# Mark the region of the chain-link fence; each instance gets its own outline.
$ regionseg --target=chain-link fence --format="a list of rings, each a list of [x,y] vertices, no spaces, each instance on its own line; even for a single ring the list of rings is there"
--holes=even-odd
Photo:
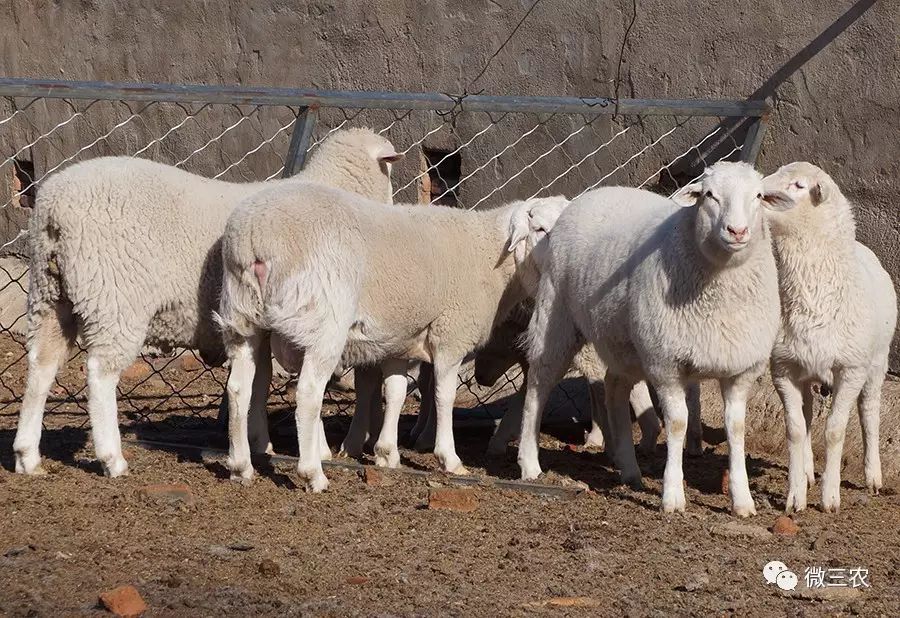
[[[301,169],[305,158],[331,131],[350,126],[368,126],[389,138],[407,157],[394,167],[395,201],[476,209],[532,196],[563,194],[573,197],[601,185],[618,184],[642,187],[668,194],[695,178],[707,164],[726,158],[754,161],[764,130],[767,105],[761,101],[691,101],[526,97],[452,96],[441,94],[338,92],[138,84],[128,85],[0,79],[0,406],[0,415],[16,415],[26,381],[25,298],[27,291],[27,218],[43,179],[71,163],[109,154],[149,158],[207,176],[238,182],[280,178]],[[180,350],[172,357],[149,350],[125,373],[119,385],[120,411],[132,420],[166,417],[188,425],[219,407],[227,370],[205,366],[192,350]],[[457,405],[463,417],[491,420],[503,413],[503,400],[521,384],[521,370],[513,369],[492,388],[477,387],[468,368],[461,377]],[[79,352],[61,370],[47,405],[48,414],[81,413],[86,404],[83,358]],[[586,413],[586,395],[576,383],[563,383],[549,412],[571,416]],[[353,403],[352,391],[330,388],[325,407],[347,414]],[[272,406],[290,407],[289,376],[277,376],[273,385]]]

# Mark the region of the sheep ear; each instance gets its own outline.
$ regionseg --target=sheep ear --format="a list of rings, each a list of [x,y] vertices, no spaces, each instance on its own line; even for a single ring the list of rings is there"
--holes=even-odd
[[[513,252],[517,245],[526,239],[530,230],[529,214],[526,208],[521,208],[514,213],[510,220],[509,229],[509,237],[507,249],[508,252]]]
[[[830,189],[826,184],[821,181],[811,187],[810,194],[814,207],[828,200],[830,196]]]
[[[684,207],[691,207],[695,205],[700,198],[702,193],[702,183],[692,183],[680,189],[671,196],[671,199],[677,204]]]
[[[767,209],[778,212],[785,211],[793,208],[796,204],[793,199],[785,192],[778,190],[766,190],[762,198],[764,204]]]
[[[405,155],[402,153],[397,153],[393,147],[386,146],[377,154],[377,159],[381,162],[393,163],[403,159]]]

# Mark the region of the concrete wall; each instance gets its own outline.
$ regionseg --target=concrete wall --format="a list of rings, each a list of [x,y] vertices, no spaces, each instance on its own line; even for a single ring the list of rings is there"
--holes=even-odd
[[[515,25],[532,0],[392,0],[388,2],[270,0],[255,2],[82,0],[78,1],[8,0],[0,4],[0,75],[120,81],[152,81],[331,88],[461,92]],[[622,96],[671,98],[773,96],[776,109],[758,164],[763,172],[796,159],[812,159],[830,171],[858,205],[859,237],[873,248],[897,280],[900,275],[900,191],[898,187],[900,128],[900,2],[881,0],[794,73],[772,80],[790,59],[844,14],[851,4],[845,0],[717,0],[701,3],[674,3],[667,0],[643,0],[624,54]],[[574,95],[595,96],[611,95],[622,37],[630,16],[631,0],[544,0],[472,89],[494,94]],[[895,346],[892,368],[900,371],[900,350]]]

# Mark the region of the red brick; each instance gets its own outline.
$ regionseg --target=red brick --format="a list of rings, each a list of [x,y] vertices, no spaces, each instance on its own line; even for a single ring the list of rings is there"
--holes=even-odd
[[[431,490],[429,494],[428,508],[432,510],[447,510],[459,512],[471,512],[476,510],[478,506],[478,500],[473,491],[468,489],[441,488]]]
[[[203,363],[195,357],[195,355],[190,352],[184,352],[179,359],[179,365],[182,370],[188,372],[193,372],[202,370],[205,367]]]
[[[137,492],[139,496],[160,503],[181,503],[191,505],[195,504],[195,499],[189,486],[185,484],[152,484],[140,488]]]
[[[153,370],[152,366],[140,358],[122,372],[120,377],[122,380],[134,382],[144,380],[152,374]]]
[[[135,617],[145,612],[148,608],[138,591],[132,585],[124,585],[100,594],[100,600],[103,606],[110,612],[117,616],[124,617]]]
[[[384,485],[384,475],[380,470],[369,467],[365,467],[360,471],[359,475],[366,485],[375,487]]]
[[[773,533],[786,536],[794,536],[799,532],[800,528],[789,516],[781,515],[776,519],[774,524],[771,529]]]

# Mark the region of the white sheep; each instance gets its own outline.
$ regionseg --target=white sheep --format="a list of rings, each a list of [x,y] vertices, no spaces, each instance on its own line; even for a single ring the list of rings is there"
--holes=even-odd
[[[833,385],[832,403],[826,426],[826,460],[821,482],[821,506],[826,513],[839,510],[841,456],[848,418],[854,402],[858,401],[859,415],[863,432],[865,481],[870,492],[877,493],[882,484],[879,448],[879,418],[881,391],[888,365],[888,357],[897,317],[897,299],[891,278],[871,251],[855,239],[855,223],[850,204],[829,175],[810,163],[797,162],[784,166],[763,180],[767,187],[787,193],[797,203],[797,208],[769,216],[780,280],[783,325],[771,356],[772,379],[785,407],[789,457],[789,475],[786,511],[801,511],[807,506],[807,483],[815,482],[810,432],[813,399],[812,384],[818,382]]]
[[[312,155],[304,172],[290,179],[265,183],[231,183],[205,178],[173,167],[138,158],[107,157],[76,164],[48,179],[40,189],[30,225],[31,264],[28,303],[28,377],[14,445],[17,472],[31,474],[41,472],[39,446],[44,404],[56,373],[77,337],[87,351],[88,406],[96,455],[108,476],[115,477],[127,473],[117,421],[116,388],[120,372],[135,360],[143,345],[198,348],[205,361],[220,365],[225,358],[221,336],[212,320],[222,279],[220,239],[230,212],[241,199],[270,186],[320,182],[352,190],[382,202],[391,202],[390,163],[399,157],[388,140],[364,128],[333,133]],[[256,451],[265,451],[269,442],[264,410],[272,362],[266,353],[257,376],[253,439]]]
[[[519,343],[528,326],[532,313],[533,306],[529,303],[518,306],[505,321],[495,329],[489,341],[476,355],[474,365],[474,377],[477,383],[483,386],[492,386],[515,364],[519,364],[527,381],[528,366],[525,351]],[[581,348],[574,358],[573,367],[588,380],[592,427],[585,440],[585,446],[595,448],[612,447],[612,442],[605,439],[604,432],[609,433],[603,401],[602,385],[606,370],[589,345]],[[660,425],[646,383],[638,382],[630,394],[630,403],[641,429],[640,449],[651,454],[655,449],[660,429]],[[505,454],[508,443],[518,437],[521,426],[522,406],[524,401],[525,381],[510,399],[507,409],[489,442],[487,452],[492,455]]]
[[[465,473],[453,443],[452,416],[459,368],[465,356],[488,340],[492,327],[522,298],[537,276],[529,262],[533,245],[545,238],[546,230],[533,227],[536,212],[549,209],[558,213],[568,202],[563,198],[536,199],[486,211],[467,212],[445,207],[385,206],[336,189],[308,185],[272,189],[243,202],[229,219],[222,246],[225,273],[219,318],[232,366],[227,388],[231,398],[229,467],[234,478],[252,478],[253,472],[244,431],[252,377],[260,339],[269,330],[304,354],[297,385],[298,473],[312,491],[323,491],[329,483],[322,470],[315,433],[325,386],[334,366],[380,365],[384,375],[386,407],[382,431],[374,450],[388,465],[398,465],[397,426],[407,384],[405,375],[409,358],[434,364],[436,419],[436,457],[447,471]]]
[[[793,203],[785,193],[764,190],[761,176],[750,165],[721,162],[707,169],[702,179],[678,192],[678,203],[692,206],[681,208],[671,200],[649,192],[622,187],[600,188],[577,198],[560,217],[549,239],[547,266],[542,276],[528,336],[529,371],[518,460],[524,480],[539,476],[537,437],[541,412],[549,394],[568,367],[579,344],[579,334],[592,343],[608,368],[605,383],[607,409],[617,444],[629,444],[628,397],[635,382],[646,378],[657,392],[667,429],[667,454],[662,501],[664,512],[685,510],[682,464],[682,451],[688,418],[686,397],[689,380],[718,378],[725,401],[725,426],[730,448],[730,491],[733,511],[742,517],[755,513],[747,476],[744,451],[744,421],[748,391],[765,369],[781,322],[777,274],[762,207],[789,208]],[[641,474],[632,448],[616,448],[614,455],[625,483],[640,484]]]

